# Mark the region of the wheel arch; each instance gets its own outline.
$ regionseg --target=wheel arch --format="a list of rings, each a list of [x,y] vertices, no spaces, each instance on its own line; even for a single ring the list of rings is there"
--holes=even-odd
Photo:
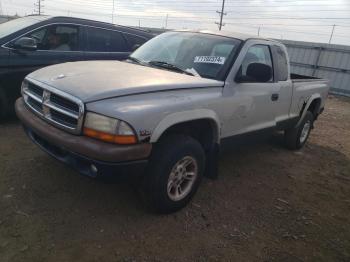
[[[320,109],[322,100],[321,101],[321,97],[316,97],[318,98],[314,98],[312,102],[310,104],[307,110],[308,111],[310,111],[316,118],[319,113]]]
[[[199,130],[192,130],[197,128],[209,126],[210,127],[210,131],[212,143],[220,143],[220,123],[218,118],[215,112],[211,110],[205,109],[196,109],[198,110],[185,111],[171,114],[167,116],[158,124],[153,133],[149,142],[153,143],[157,142],[161,137],[170,132],[174,130],[179,130],[187,128],[190,133],[194,132]]]
[[[309,99],[308,100],[304,102],[304,105],[300,113],[300,118],[298,122],[297,126],[301,123],[307,112],[310,111],[312,112],[315,118],[316,118],[319,112],[320,107],[322,102],[322,98],[320,94],[316,93],[316,94],[311,95]]]

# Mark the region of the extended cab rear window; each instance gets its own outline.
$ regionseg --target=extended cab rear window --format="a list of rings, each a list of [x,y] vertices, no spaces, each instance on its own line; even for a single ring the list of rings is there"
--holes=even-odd
[[[286,54],[287,53],[278,46],[275,46],[276,55],[278,72],[277,77],[278,79],[276,80],[280,81],[284,81],[288,80],[288,62]]]

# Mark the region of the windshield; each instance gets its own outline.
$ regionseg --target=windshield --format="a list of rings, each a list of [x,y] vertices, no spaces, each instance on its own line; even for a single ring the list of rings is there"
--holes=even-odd
[[[219,79],[220,75],[225,68],[226,64],[230,63],[241,41],[236,39],[200,33],[180,32],[170,32],[168,33],[164,33],[150,40],[134,52],[131,56],[131,58],[142,63],[148,63],[154,65],[154,62],[160,62],[173,65],[185,71],[198,73],[202,77],[214,79]]]
[[[0,24],[0,38],[2,38],[9,35],[14,33],[20,30],[30,26],[39,22],[45,19],[47,19],[47,17],[23,17],[25,18],[20,18],[16,19]]]

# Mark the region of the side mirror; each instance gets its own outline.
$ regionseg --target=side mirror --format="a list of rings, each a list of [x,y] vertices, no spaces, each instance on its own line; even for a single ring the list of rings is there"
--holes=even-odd
[[[34,51],[37,50],[37,41],[35,39],[28,37],[21,37],[14,42],[13,47],[17,49],[30,51]]]
[[[139,44],[134,44],[136,45],[132,46],[132,51],[134,51],[138,49],[141,45]]]
[[[241,75],[236,77],[236,81],[239,82],[257,82],[264,83],[269,81],[272,77],[272,67],[268,65],[260,63],[252,63],[248,66],[245,77]]]

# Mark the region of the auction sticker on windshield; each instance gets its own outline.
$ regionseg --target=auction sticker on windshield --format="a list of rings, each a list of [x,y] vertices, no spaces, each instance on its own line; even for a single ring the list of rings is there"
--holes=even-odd
[[[225,57],[213,56],[196,56],[194,60],[194,63],[207,63],[220,64],[224,64],[226,59]]]

